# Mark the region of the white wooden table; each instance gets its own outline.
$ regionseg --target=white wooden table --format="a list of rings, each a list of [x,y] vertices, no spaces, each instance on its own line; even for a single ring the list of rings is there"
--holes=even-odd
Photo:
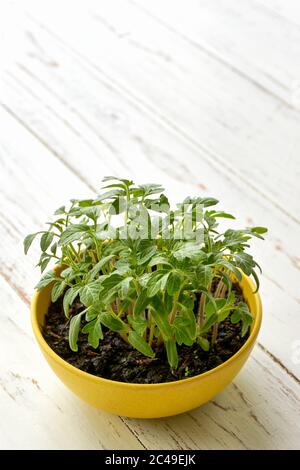
[[[300,248],[299,179],[300,175],[300,0],[144,0],[16,1],[2,0],[0,6],[1,75],[0,80],[1,246],[0,417],[0,447],[16,449],[103,449],[300,449],[300,403],[299,390],[300,354],[300,297],[299,288]],[[25,234],[40,228],[57,207],[72,197],[86,197],[98,191],[102,177],[108,174],[126,175],[140,182],[162,182],[174,198],[189,194],[211,195],[220,199],[222,207],[239,215],[239,224],[267,225],[270,230],[266,243],[253,244],[253,251],[263,268],[261,291],[264,308],[264,321],[258,344],[244,369],[232,384],[212,402],[189,413],[167,419],[147,421],[119,418],[91,408],[66,390],[46,365],[33,339],[29,318],[29,301],[40,272],[34,268],[38,251],[37,245],[27,258],[23,257],[22,240]]]

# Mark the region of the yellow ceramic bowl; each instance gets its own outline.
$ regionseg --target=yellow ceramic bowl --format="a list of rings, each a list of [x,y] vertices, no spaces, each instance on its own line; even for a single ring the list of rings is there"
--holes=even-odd
[[[31,305],[31,315],[33,330],[39,346],[52,369],[65,385],[78,396],[93,406],[118,415],[139,418],[156,418],[174,415],[185,412],[205,403],[221,391],[232,381],[247,359],[254,345],[260,328],[262,316],[262,309],[259,293],[253,293],[254,285],[250,278],[244,276],[240,284],[254,318],[251,329],[250,336],[240,350],[228,360],[216,368],[197,376],[177,381],[158,384],[133,384],[114,381],[94,376],[78,369],[71,365],[56,354],[47,344],[41,333],[41,326],[50,303],[51,285],[40,292],[35,292]]]

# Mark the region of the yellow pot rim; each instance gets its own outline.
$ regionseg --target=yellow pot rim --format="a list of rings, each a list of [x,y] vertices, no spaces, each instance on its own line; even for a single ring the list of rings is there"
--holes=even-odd
[[[39,297],[42,293],[36,290],[32,299],[30,308],[31,312],[31,321],[34,334],[42,350],[48,355],[59,365],[65,368],[71,373],[93,381],[97,383],[102,382],[118,387],[132,389],[153,389],[167,387],[174,385],[179,385],[198,381],[199,379],[213,375],[222,369],[224,369],[253,344],[258,334],[261,325],[262,317],[262,306],[260,296],[255,290],[254,282],[249,277],[242,274],[242,283],[247,284],[251,289],[255,304],[256,315],[252,324],[250,334],[248,338],[241,348],[232,356],[227,360],[218,366],[203,373],[195,376],[174,381],[165,382],[161,383],[149,384],[130,383],[112,380],[93,375],[81,370],[70,364],[53,351],[44,338],[41,332],[41,328],[37,319],[37,306]]]

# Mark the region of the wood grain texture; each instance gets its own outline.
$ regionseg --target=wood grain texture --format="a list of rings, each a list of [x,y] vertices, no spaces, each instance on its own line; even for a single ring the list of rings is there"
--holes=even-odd
[[[299,162],[297,158],[299,143],[297,137],[299,126],[299,113],[250,81],[246,80],[225,64],[201,49],[193,47],[180,36],[156,19],[135,6],[132,2],[114,0],[101,4],[90,0],[84,8],[79,7],[73,10],[72,23],[67,33],[64,26],[65,13],[58,15],[55,2],[47,9],[35,8],[34,17],[57,39],[67,46],[70,52],[82,57],[124,94],[200,150],[204,151],[211,160],[217,161],[223,170],[239,179],[269,199],[286,213],[299,220],[297,213],[299,206],[297,196],[297,186],[291,182],[293,173],[299,174]],[[75,47],[77,32],[82,27],[89,28],[89,33]],[[160,79],[155,87],[150,86],[158,75]],[[274,146],[280,158],[274,159]],[[95,47],[95,44],[110,45],[106,47]],[[300,41],[289,41],[291,47]],[[126,16],[126,23],[121,22]]]
[[[180,0],[171,2],[111,1],[45,2],[30,0],[18,4],[5,0],[4,38],[8,47],[0,72],[0,234],[4,248],[0,253],[1,312],[0,375],[0,448],[69,448],[230,449],[299,448],[299,366],[294,354],[300,331],[300,299],[298,292],[300,262],[299,235],[299,111],[290,98],[289,78],[298,74],[298,35],[296,3],[266,0],[190,2],[188,7]],[[33,268],[38,250],[36,244],[27,258],[23,257],[22,240],[25,234],[39,228],[63,202],[73,197],[85,197],[96,193],[104,174],[128,175],[139,181],[158,181],[165,185],[173,201],[190,193],[217,196],[225,209],[232,209],[239,217],[239,224],[266,224],[271,230],[265,244],[254,243],[253,252],[264,268],[261,291],[264,307],[264,322],[258,345],[246,366],[232,385],[212,402],[190,413],[168,419],[147,421],[122,419],[92,409],[69,394],[44,365],[33,339],[29,323],[28,306],[39,273]],[[11,356],[8,362],[6,351],[10,346]],[[71,10],[73,15],[65,28]]]

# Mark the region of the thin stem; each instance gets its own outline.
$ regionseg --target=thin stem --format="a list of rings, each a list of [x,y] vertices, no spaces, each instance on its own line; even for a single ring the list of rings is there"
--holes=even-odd
[[[200,327],[201,328],[203,326],[204,322],[204,316],[206,300],[206,294],[202,292],[199,303],[197,315],[197,323]]]
[[[155,324],[152,320],[152,316],[150,312],[149,311],[149,316],[150,328],[148,342],[149,345],[152,346],[153,338],[154,336]]]
[[[170,324],[173,324],[174,321],[176,316],[177,310],[177,304],[180,292],[179,294],[179,292],[174,295],[174,301],[172,310],[170,314],[169,319]]]
[[[226,291],[226,286],[223,281],[224,280],[220,279],[214,295],[215,298],[222,298]],[[212,347],[214,345],[217,339],[218,333],[218,328],[219,324],[217,321],[213,326],[211,342]],[[225,290],[224,288],[225,285]]]

